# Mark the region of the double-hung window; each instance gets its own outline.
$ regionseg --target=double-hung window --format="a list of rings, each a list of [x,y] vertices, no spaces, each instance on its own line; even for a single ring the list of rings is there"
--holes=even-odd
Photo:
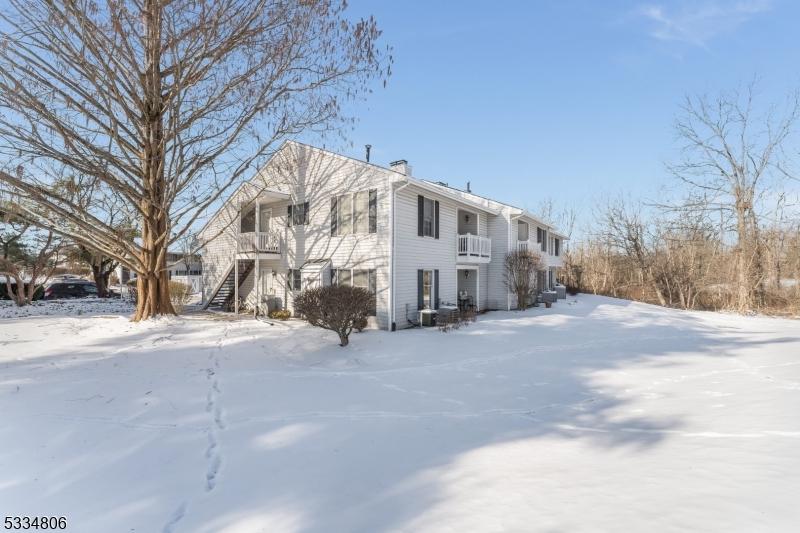
[[[423,207],[423,236],[435,236],[434,232],[435,222],[435,204],[433,199],[428,198],[424,198]]]
[[[289,269],[287,275],[287,283],[289,290],[296,291],[301,291],[301,283],[302,285],[301,276],[301,269]]]
[[[307,225],[308,223],[309,202],[304,202],[304,203],[289,205],[287,209],[287,225],[290,226]]]
[[[375,316],[376,312],[376,269],[332,269],[332,285],[339,285],[359,287],[371,292],[372,297],[371,316]]]
[[[339,235],[375,233],[377,229],[377,190],[373,189],[340,195],[331,199],[331,235]]]

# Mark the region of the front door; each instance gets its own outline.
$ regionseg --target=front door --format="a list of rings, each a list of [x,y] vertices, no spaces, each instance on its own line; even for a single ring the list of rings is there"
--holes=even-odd
[[[266,268],[261,270],[262,289],[263,295],[267,297],[271,297],[275,296],[275,280],[274,271],[270,268]]]

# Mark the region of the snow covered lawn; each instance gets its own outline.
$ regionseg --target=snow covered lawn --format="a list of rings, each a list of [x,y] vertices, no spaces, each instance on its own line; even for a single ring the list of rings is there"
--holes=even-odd
[[[800,522],[800,321],[676,311],[600,297],[581,296],[547,309],[483,315],[475,325],[448,334],[427,330],[354,334],[349,349],[336,347],[334,335],[294,321],[275,325],[202,314],[138,325],[109,313],[0,319],[0,515],[65,515],[73,532],[404,532],[595,531],[796,531]]]

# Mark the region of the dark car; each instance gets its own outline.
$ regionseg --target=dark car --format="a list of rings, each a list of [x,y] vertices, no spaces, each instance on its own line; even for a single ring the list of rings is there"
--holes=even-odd
[[[83,280],[70,280],[68,281],[60,281],[49,284],[45,289],[43,297],[44,300],[78,298],[97,297],[98,291],[95,283]]]

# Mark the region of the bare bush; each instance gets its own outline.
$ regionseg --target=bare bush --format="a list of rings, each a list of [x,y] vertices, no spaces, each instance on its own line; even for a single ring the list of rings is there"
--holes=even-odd
[[[347,346],[349,342],[349,336],[353,329],[363,328],[372,309],[373,295],[367,290],[362,288],[343,285],[333,285],[324,287],[305,289],[295,300],[295,312],[303,317],[312,325],[336,332],[340,340],[340,346]]]
[[[185,306],[189,301],[191,297],[191,285],[176,281],[171,280],[168,285],[169,289],[170,300],[176,313],[181,314]]]
[[[518,309],[525,309],[536,288],[536,276],[539,271],[543,269],[543,264],[541,255],[528,251],[517,251],[507,253],[504,262],[505,267],[504,272],[506,284],[510,292],[514,293],[517,298],[517,305]]]

